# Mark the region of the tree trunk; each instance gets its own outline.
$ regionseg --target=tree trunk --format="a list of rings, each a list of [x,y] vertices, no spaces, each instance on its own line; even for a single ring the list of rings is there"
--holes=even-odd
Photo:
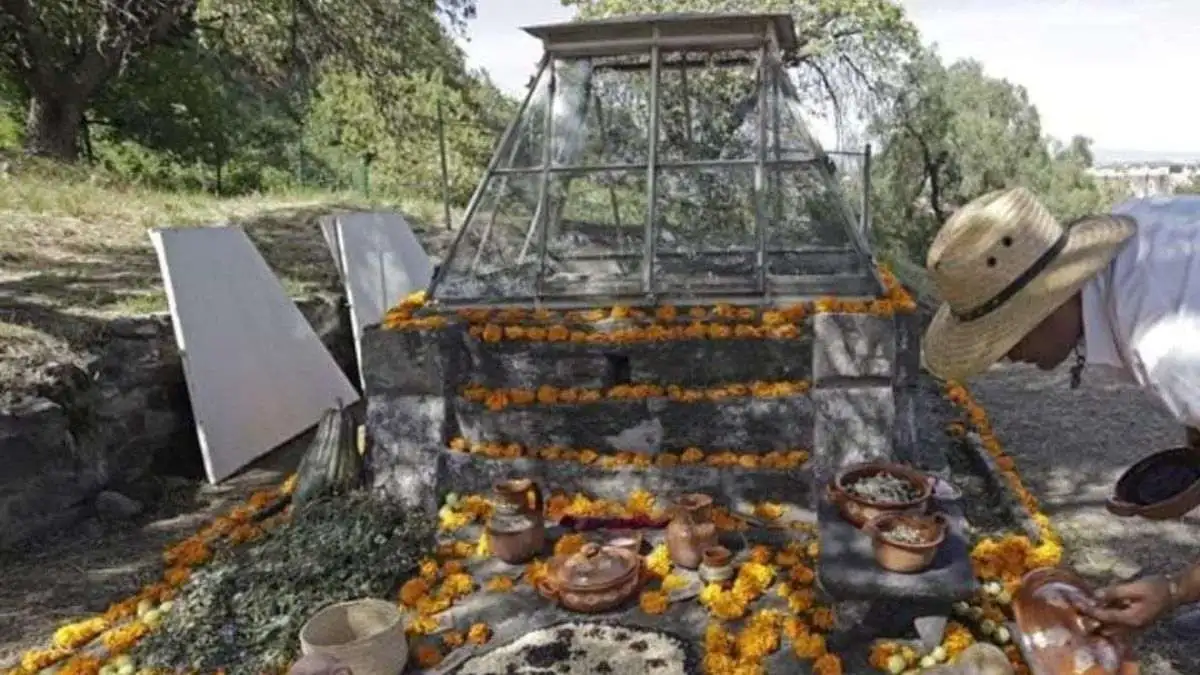
[[[25,128],[25,151],[28,155],[45,157],[66,161],[74,161],[79,158],[80,144],[80,131],[82,127],[84,107],[81,101],[76,100],[72,97],[59,95],[55,92],[40,92],[35,90],[30,99]]]

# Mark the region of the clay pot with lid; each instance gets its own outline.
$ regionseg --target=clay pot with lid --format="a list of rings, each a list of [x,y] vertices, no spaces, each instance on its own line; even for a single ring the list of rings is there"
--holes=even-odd
[[[1094,603],[1092,590],[1082,578],[1068,570],[1056,568],[1041,568],[1025,574],[1012,604],[1016,626],[1016,642],[1034,675],[1138,675],[1139,667],[1126,636],[1119,634],[1099,634],[1099,623],[1077,611],[1078,605]]]
[[[707,549],[718,545],[718,531],[711,519],[712,497],[699,493],[686,494],[679,498],[675,505],[671,521],[666,529],[666,542],[671,559],[675,565],[689,569],[697,569],[702,561],[703,552]]]
[[[558,556],[551,560],[547,576],[537,581],[536,588],[543,596],[556,602],[568,610],[584,613],[595,613],[610,610],[626,602],[638,592],[642,579],[642,562],[639,556],[624,549],[587,543],[576,553],[565,556]]]
[[[545,526],[543,512],[543,498],[539,486],[531,479],[511,479],[496,483],[494,490],[497,500],[486,528],[493,554],[504,562],[518,564],[526,562],[541,552],[545,543]]]
[[[827,487],[828,497],[845,519],[856,527],[861,528],[871,519],[884,513],[915,512],[925,512],[932,497],[935,479],[904,465],[884,462],[868,462],[848,467],[837,474]],[[859,481],[885,475],[893,477],[909,486],[912,497],[894,500],[870,499],[859,494],[852,488]]]
[[[728,581],[733,578],[732,552],[724,546],[715,546],[705,549],[702,553],[702,558],[699,570],[699,574],[702,580],[708,583],[720,583]]]

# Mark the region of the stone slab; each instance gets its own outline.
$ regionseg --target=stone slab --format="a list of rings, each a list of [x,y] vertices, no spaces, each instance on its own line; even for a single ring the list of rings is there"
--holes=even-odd
[[[439,463],[439,493],[457,492],[463,494],[489,492],[497,481],[525,476],[535,480],[547,490],[553,489],[571,493],[581,492],[600,498],[624,501],[635,490],[645,490],[666,499],[688,492],[704,492],[736,510],[741,511],[760,501],[775,501],[792,507],[798,512],[811,511],[813,503],[812,475],[804,468],[789,470],[757,470],[695,466],[635,468],[627,467],[609,469],[567,461],[552,461],[526,458],[496,459],[447,450]]]
[[[667,383],[696,387],[760,380],[799,380],[811,377],[812,339],[808,336],[795,339],[703,339],[623,344],[591,344],[564,342],[537,342],[505,341],[490,343],[468,336],[465,340],[473,381],[491,388],[534,388],[543,384],[559,387],[605,387],[632,382]]]
[[[896,329],[892,318],[858,313],[821,313],[813,317],[812,378],[814,385],[819,386],[829,381],[851,378],[893,378],[896,361]]]
[[[896,410],[894,391],[890,384],[874,384],[869,379],[866,384],[859,386],[816,387],[810,393],[813,405],[813,457],[818,478],[824,482],[846,466],[870,460],[890,460],[894,458],[894,433]]]
[[[463,352],[463,335],[466,328],[456,323],[439,330],[386,330],[377,325],[362,328],[361,360],[367,396],[384,392],[412,395],[440,395],[457,391],[461,383],[466,358]]]
[[[818,518],[821,546],[817,573],[823,589],[835,600],[873,600],[883,598],[897,598],[916,603],[951,603],[971,597],[978,588],[970,562],[965,520],[960,509],[952,503],[939,504],[940,508],[950,519],[950,530],[930,569],[919,574],[900,574],[884,570],[876,563],[870,538],[843,519],[834,505],[822,495],[818,495]]]
[[[369,483],[377,494],[415,508],[425,509],[432,516],[438,509],[437,480],[444,449],[449,441],[450,413],[446,399],[439,396],[376,396],[368,397],[365,426],[367,438],[366,469]]]
[[[455,398],[455,408],[461,435],[473,442],[514,442],[532,448],[553,446],[610,451],[622,450],[653,453],[697,447],[706,450],[734,450],[740,452],[768,452],[774,450],[808,449],[813,447],[813,406],[807,394],[775,398],[733,398],[717,402],[706,401],[692,403],[676,402],[664,398],[639,400],[607,400],[594,403],[514,406],[493,412],[482,405]]]
[[[914,312],[909,314],[898,314],[894,317],[895,333],[895,355],[894,382],[897,387],[916,387],[920,381],[921,371],[921,348],[920,344],[922,335],[921,318],[919,313]]]

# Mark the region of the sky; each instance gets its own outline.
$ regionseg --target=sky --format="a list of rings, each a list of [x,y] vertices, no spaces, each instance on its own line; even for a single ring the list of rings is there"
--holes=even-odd
[[[982,62],[988,75],[1005,78],[1025,87],[1040,113],[1046,134],[1065,139],[1078,133],[1093,138],[1099,155],[1139,153],[1200,156],[1200,86],[1195,85],[1196,64],[1200,63],[1200,0],[902,0],[926,43],[935,43],[946,61],[969,58]],[[572,12],[555,0],[477,0],[478,17],[468,25],[468,40],[464,45],[471,65],[485,68],[500,87],[514,96],[522,96],[542,51],[539,42],[525,34],[520,27],[571,20]],[[831,125],[812,119],[813,130],[829,148],[836,143]]]

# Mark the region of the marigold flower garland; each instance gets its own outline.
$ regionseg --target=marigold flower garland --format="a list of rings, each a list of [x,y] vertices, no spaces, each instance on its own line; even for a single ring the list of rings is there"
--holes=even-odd
[[[886,291],[881,298],[872,300],[847,300],[831,297],[775,308],[759,308],[719,304],[712,306],[677,307],[672,305],[649,307],[618,306],[562,312],[540,309],[509,308],[503,309],[474,308],[457,310],[458,317],[471,325],[471,335],[487,342],[506,340],[614,344],[691,339],[793,339],[800,336],[796,326],[812,313],[855,313],[889,316],[914,312],[918,305],[889,269],[881,265],[878,270]],[[381,326],[393,330],[433,330],[449,325],[449,318],[436,314],[417,316],[428,305],[425,290],[407,296],[385,314]],[[611,331],[595,331],[595,325],[610,321],[640,322],[649,320],[656,322],[649,325],[617,328]]]
[[[60,663],[57,673],[96,673],[106,661],[91,654],[78,654],[79,650],[98,639],[107,652],[109,659],[117,658],[129,651],[161,621],[161,614],[170,609],[170,602],[179,588],[189,579],[193,569],[206,563],[212,558],[213,546],[219,544],[236,545],[257,538],[273,524],[282,520],[279,516],[256,523],[258,515],[292,493],[297,479],[293,475],[277,488],[256,492],[243,504],[237,505],[189,537],[170,546],[163,553],[164,572],[162,580],[144,587],[136,594],[109,606],[105,613],[61,626],[53,634],[50,648],[29,650],[23,654],[17,667],[5,671],[5,675],[32,675]]]
[[[543,384],[535,390],[525,389],[490,389],[476,384],[463,388],[462,395],[468,401],[485,405],[490,411],[497,411],[516,406],[594,403],[602,400],[643,400],[651,398],[664,398],[681,403],[714,402],[737,398],[776,398],[806,394],[810,388],[810,383],[804,380],[786,381],[759,381],[729,384],[707,388],[685,388],[677,385],[631,384],[618,385],[607,389],[573,388],[558,388]]]
[[[784,470],[798,468],[808,461],[810,454],[805,450],[771,451],[764,453],[739,453],[727,450],[705,452],[697,448],[688,448],[678,453],[667,452],[651,453],[624,451],[605,453],[590,449],[575,449],[553,446],[537,449],[530,449],[516,443],[473,443],[460,437],[452,440],[448,447],[452,451],[483,456],[492,459],[535,458],[550,461],[567,461],[609,469],[624,467],[642,468],[704,465],[723,468],[736,467],[748,469],[765,469]]]

